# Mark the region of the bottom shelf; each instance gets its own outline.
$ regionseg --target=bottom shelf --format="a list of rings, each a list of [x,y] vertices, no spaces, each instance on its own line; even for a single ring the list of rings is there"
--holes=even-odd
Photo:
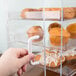
[[[76,60],[71,60],[73,61],[68,61],[63,64],[63,66],[62,70],[63,76],[76,76],[75,73],[76,75]],[[9,47],[20,48],[24,48],[28,49],[28,48],[27,44],[24,44],[16,42],[11,42],[13,43],[9,43]],[[51,73],[51,71],[56,73],[60,74],[60,67],[56,68],[52,68],[46,67],[46,70],[50,71]],[[33,52],[42,52],[42,50],[44,47],[37,46],[33,45]],[[44,66],[40,65],[37,65],[37,67],[39,67],[43,69],[44,69]]]

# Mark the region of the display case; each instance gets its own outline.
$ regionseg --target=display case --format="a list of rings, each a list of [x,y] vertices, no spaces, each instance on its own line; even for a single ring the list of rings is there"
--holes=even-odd
[[[55,72],[59,74],[61,76],[75,76],[76,74],[76,4],[75,6],[76,2],[75,0],[68,0],[70,1],[62,0],[36,0],[25,0],[21,1],[13,0],[11,1],[9,0],[8,21],[7,27],[8,35],[8,47],[20,48],[24,48],[28,49],[29,54],[31,52],[35,54],[34,62],[38,62],[38,64],[34,65],[33,65],[31,69],[34,67],[44,68],[44,76],[46,76],[46,70],[49,70],[51,72]]]

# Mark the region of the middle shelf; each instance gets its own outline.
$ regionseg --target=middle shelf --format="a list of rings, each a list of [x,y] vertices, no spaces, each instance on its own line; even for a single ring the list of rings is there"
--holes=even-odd
[[[44,47],[45,46],[49,48],[51,47],[60,48],[62,47],[60,46],[54,46],[50,43],[48,29],[49,25],[53,23],[57,23],[61,24],[61,22],[59,21],[45,21],[45,25],[44,25],[43,26],[43,21],[38,21],[24,20],[13,20],[8,22],[8,26],[7,27],[9,32],[8,36],[8,40],[11,44],[13,42],[11,41],[18,42],[16,43],[21,44],[25,46],[25,44],[28,44],[28,38],[27,31],[30,27],[35,26],[41,26],[43,28],[45,26],[45,30],[44,28],[43,30],[45,31],[45,45],[43,41],[43,40],[39,42],[35,42],[34,41],[33,46],[37,46],[39,48],[40,47]],[[64,46],[63,47],[63,48],[74,47],[76,46],[76,39],[69,39],[68,44]],[[73,19],[69,20],[63,21],[63,25],[61,25],[65,30],[68,25],[69,27],[69,24],[74,23],[76,22],[76,19]]]

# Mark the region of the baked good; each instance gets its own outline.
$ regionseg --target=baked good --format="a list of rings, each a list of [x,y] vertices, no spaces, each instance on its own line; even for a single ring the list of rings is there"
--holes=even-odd
[[[64,19],[71,19],[75,17],[75,13],[74,8],[70,7],[68,8],[63,8],[63,15]]]
[[[37,42],[42,40],[43,38],[43,33],[44,35],[43,30],[41,26],[33,26],[27,30],[27,34],[29,38],[33,36],[38,35],[41,37],[38,39],[33,40],[33,42]]]
[[[75,19],[76,17],[76,7],[73,7],[73,8],[75,12]]]
[[[42,17],[42,13],[40,11],[42,10],[38,9],[26,8],[27,9],[23,9],[21,13],[21,18],[23,19],[27,18],[28,19],[41,19]]]
[[[52,45],[59,46],[61,45],[61,36],[62,36],[62,45],[63,45],[67,44],[69,39],[70,35],[68,31],[64,29],[61,30],[61,28],[55,27],[56,28],[52,28],[49,32],[49,36],[50,42]],[[61,35],[61,31],[62,31],[62,35]]]
[[[51,67],[56,68],[54,67],[59,67],[61,62],[61,55],[59,49],[50,49],[52,50],[46,49],[45,53],[46,51],[46,65],[47,67]],[[65,61],[76,60],[76,48],[71,48],[73,49],[70,49],[66,51],[62,51],[62,65]],[[41,65],[44,65],[44,51],[41,52],[41,53],[35,56],[34,61],[39,61]]]
[[[57,27],[61,28],[61,24],[60,24],[56,22],[52,23],[51,23],[48,28],[48,33],[50,30],[51,29]]]
[[[34,11],[31,9],[33,8],[25,8],[27,9],[23,9],[21,12],[21,16],[20,14],[21,18],[25,19],[26,17],[25,13],[28,12]]]
[[[71,35],[70,38],[75,39],[76,39],[76,23],[71,23],[73,24],[68,25],[67,30],[70,34]]]
[[[21,11],[21,15],[20,15],[22,19],[37,19],[42,20],[43,18],[43,11],[42,13],[43,9],[43,8],[38,9],[28,8],[26,8]],[[61,18],[61,9],[59,8],[44,8],[45,9],[46,13],[45,11],[45,18],[48,19],[60,20]],[[59,12],[55,12],[56,11],[60,11],[60,14]],[[52,10],[53,12],[51,12]],[[54,14],[54,15],[53,16],[53,14]]]
[[[72,60],[76,59],[76,48],[72,48],[74,49],[70,49],[63,53],[63,54],[65,57],[66,61]]]
[[[47,67],[59,67],[60,66],[61,59],[59,53],[58,53],[59,51],[56,52],[54,50],[51,50],[50,52],[49,51],[47,51],[49,54],[46,53],[46,65]],[[40,62],[40,64],[44,65],[44,53],[42,52],[40,55],[37,55],[35,56],[35,61],[39,61]],[[62,63],[64,63],[65,62],[65,57],[64,56],[62,56]],[[37,57],[38,57],[38,58]],[[36,60],[37,59],[37,60]]]

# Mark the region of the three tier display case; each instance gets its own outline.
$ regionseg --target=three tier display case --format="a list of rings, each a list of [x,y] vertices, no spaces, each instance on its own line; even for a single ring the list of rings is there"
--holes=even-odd
[[[29,63],[32,63],[28,65],[27,72],[31,70],[35,67],[38,67],[43,69],[44,71],[44,76],[46,76],[47,72],[46,71],[54,72],[59,74],[59,76],[75,76],[76,74],[76,1],[74,0],[39,0],[13,0],[11,1],[9,0],[8,17],[7,32],[8,30],[8,47],[21,48],[29,49],[28,50],[29,53],[34,53],[35,55],[35,56],[34,60]]]

